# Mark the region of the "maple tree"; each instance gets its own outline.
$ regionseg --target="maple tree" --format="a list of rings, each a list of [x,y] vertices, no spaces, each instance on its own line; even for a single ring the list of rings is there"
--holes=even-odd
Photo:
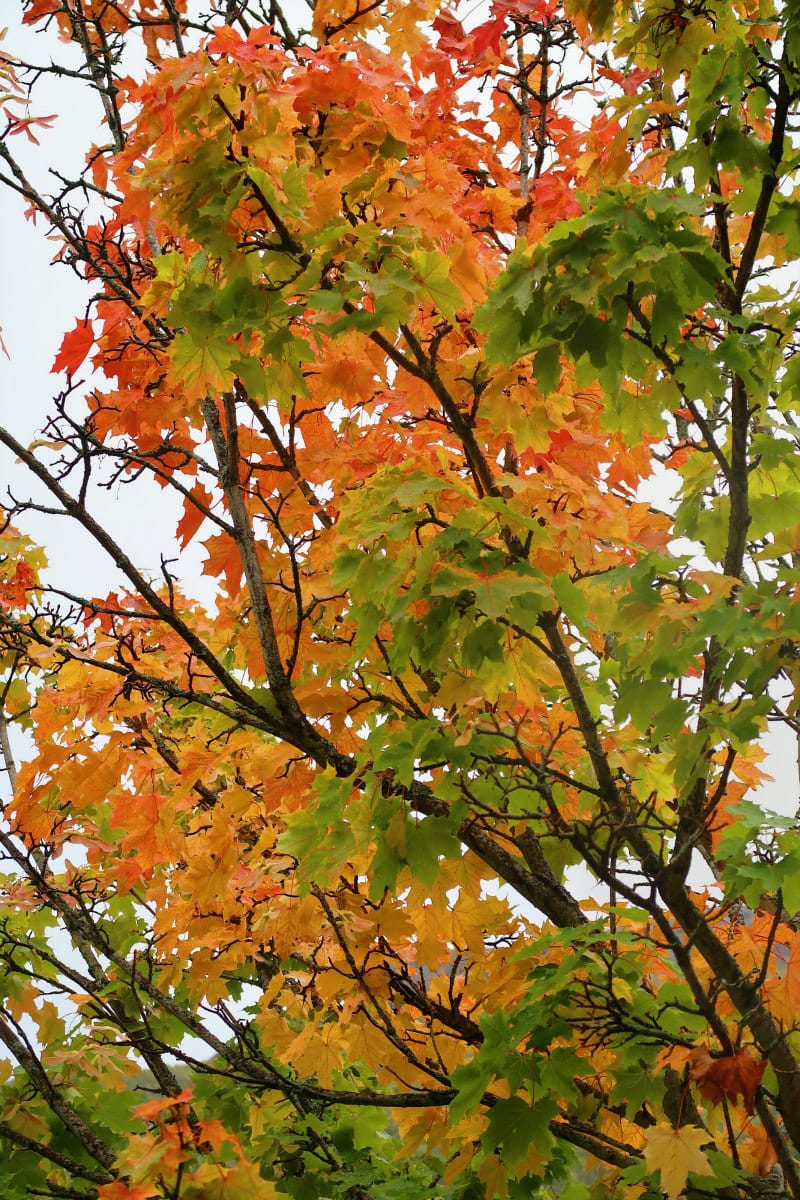
[[[800,556],[798,214],[800,14],[781,0],[500,0],[460,10],[428,0],[323,0],[297,14],[273,0],[25,0],[19,15],[44,35],[42,61],[0,54],[0,173],[87,288],[87,305],[66,333],[53,366],[61,387],[42,437],[28,449],[7,417],[0,438],[48,499],[6,497],[0,547],[0,746],[9,783],[0,835],[0,1178],[3,1196],[97,1197],[101,1200],[506,1198],[800,1195],[800,858],[795,764],[785,765],[786,815],[763,805],[765,733],[777,725],[797,733]],[[97,100],[104,127],[71,176],[35,177],[16,147],[41,135],[36,84],[45,76],[83,80]],[[121,577],[111,595],[66,592],[25,529],[29,513],[64,517],[95,540]],[[160,490],[180,511],[158,531],[161,575],[142,570],[101,517],[108,487],[133,511],[139,489]],[[199,546],[212,598],[186,564]]]

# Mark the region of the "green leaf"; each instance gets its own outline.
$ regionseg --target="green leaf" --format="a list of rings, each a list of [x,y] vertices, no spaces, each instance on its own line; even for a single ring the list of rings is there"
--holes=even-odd
[[[501,663],[505,660],[506,654],[505,642],[506,632],[503,626],[486,619],[473,628],[463,640],[461,657],[464,665],[469,670],[480,670],[485,661]]]
[[[278,836],[277,845],[280,852],[295,857],[298,861],[298,879],[304,892],[319,879],[324,879],[339,868],[354,847],[354,835],[351,827],[344,818],[344,812],[352,790],[351,780],[338,778],[331,773],[318,776],[314,785],[316,803],[311,807],[298,810],[289,817],[286,830]]]
[[[543,393],[547,395],[556,392],[561,376],[561,351],[559,346],[554,343],[537,350],[534,359],[534,368],[537,384]]]
[[[509,1166],[513,1166],[528,1154],[530,1149],[535,1125],[541,1125],[541,1119],[535,1121],[532,1105],[517,1095],[509,1098],[498,1100],[489,1110],[489,1124],[481,1139],[482,1145],[489,1150],[499,1149],[504,1162]],[[553,1104],[550,1116],[555,1115],[557,1108]]]
[[[449,320],[454,321],[458,310],[463,306],[464,298],[449,274],[450,265],[448,259],[441,254],[433,251],[420,250],[413,253],[410,258],[423,289],[440,313]]]
[[[249,691],[252,698],[260,707],[272,715],[279,715],[279,710],[273,695],[269,687],[260,686],[250,688]]]
[[[553,578],[552,584],[554,593],[560,606],[569,620],[578,627],[583,626],[586,619],[588,604],[587,599],[583,592],[565,573],[561,572]]]

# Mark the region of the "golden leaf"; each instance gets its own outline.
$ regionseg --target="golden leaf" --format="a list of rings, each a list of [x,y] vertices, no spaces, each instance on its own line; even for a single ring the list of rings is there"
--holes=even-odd
[[[701,1148],[709,1143],[709,1134],[703,1130],[689,1125],[676,1129],[665,1123],[658,1123],[647,1132],[647,1142],[644,1149],[644,1155],[649,1171],[660,1171],[662,1188],[670,1200],[676,1200],[682,1193],[690,1173],[705,1175],[713,1174],[713,1169]]]

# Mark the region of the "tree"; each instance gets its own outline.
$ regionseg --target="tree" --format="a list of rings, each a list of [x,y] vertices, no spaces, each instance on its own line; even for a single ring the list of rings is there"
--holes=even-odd
[[[256,0],[199,5],[190,0],[25,0],[24,21],[60,36],[80,62],[0,60],[4,87],[0,174],[42,224],[90,297],[53,364],[61,385],[44,436],[29,449],[6,427],[0,439],[48,496],[8,493],[0,550],[1,745],[10,788],[1,830],[0,1176],[4,1196],[98,1197],[102,1200],[516,1198],[800,1195],[800,863],[794,767],[785,769],[786,816],[759,803],[768,728],[798,729],[795,696],[800,635],[800,372],[797,186],[800,16],[779,0],[501,0],[459,13],[433,4],[320,0],[308,15]],[[103,140],[56,190],[17,156],[22,134],[37,138],[36,83],[45,75],[83,80],[103,109]],[[82,528],[115,563],[122,583],[108,596],[64,592],[25,528],[30,513],[45,511]],[[153,483],[180,504],[176,528],[160,528],[161,577],[144,572],[101,520],[104,486],[131,508]],[[183,564],[201,546],[212,599]]]

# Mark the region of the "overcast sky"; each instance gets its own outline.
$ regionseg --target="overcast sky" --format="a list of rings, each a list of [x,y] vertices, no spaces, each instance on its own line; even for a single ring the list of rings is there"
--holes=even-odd
[[[60,243],[46,240],[46,225],[40,217],[35,224],[24,218],[24,200],[4,186],[0,186],[0,261],[4,283],[0,303],[0,325],[8,356],[0,355],[0,419],[24,443],[37,438],[52,406],[52,399],[66,380],[50,371],[64,333],[83,315],[91,290],[65,265],[51,265]],[[36,115],[58,114],[51,129],[36,131],[40,146],[29,145],[23,135],[15,136],[12,147],[35,183],[48,190],[48,167],[75,177],[92,140],[102,140],[98,100],[85,85],[68,79],[41,78],[35,90],[32,111]],[[139,483],[134,487],[121,487],[112,492],[96,492],[92,500],[93,513],[111,527],[137,565],[158,573],[159,553],[167,548],[153,537],[153,528],[166,529],[170,513],[177,514],[179,508],[157,488]],[[90,539],[61,519],[27,514],[24,527],[47,548],[50,581],[78,593],[100,594],[121,582],[114,566]],[[3,47],[8,53],[44,65],[52,60],[77,66],[77,56],[51,33],[36,33],[17,22],[8,29]],[[0,448],[1,505],[9,484],[17,498],[44,494],[5,450]]]

